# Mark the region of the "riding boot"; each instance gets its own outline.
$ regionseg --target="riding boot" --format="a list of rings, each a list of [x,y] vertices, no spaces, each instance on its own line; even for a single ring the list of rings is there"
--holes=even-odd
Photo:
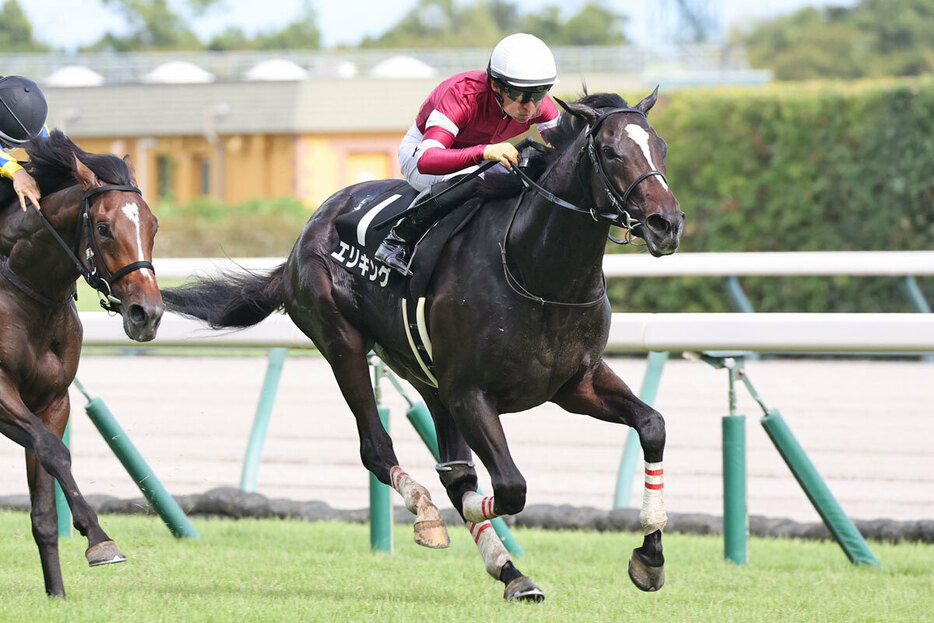
[[[383,263],[405,276],[409,275],[408,267],[412,248],[422,237],[436,220],[455,207],[462,204],[473,195],[478,178],[474,178],[461,184],[449,192],[441,193],[452,186],[460,178],[456,178],[432,184],[426,197],[420,195],[420,202],[413,212],[399,220],[393,227],[374,255],[374,259]]]

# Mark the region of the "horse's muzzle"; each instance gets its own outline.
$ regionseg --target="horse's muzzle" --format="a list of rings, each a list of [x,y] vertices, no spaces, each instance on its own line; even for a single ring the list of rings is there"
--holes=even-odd
[[[143,302],[125,303],[122,312],[124,329],[127,336],[135,341],[142,342],[151,341],[156,335],[165,307],[161,300],[157,303]]]
[[[674,253],[679,247],[685,216],[684,212],[679,210],[669,212],[652,214],[642,224],[640,233],[645,241],[649,251],[653,256],[657,257]]]

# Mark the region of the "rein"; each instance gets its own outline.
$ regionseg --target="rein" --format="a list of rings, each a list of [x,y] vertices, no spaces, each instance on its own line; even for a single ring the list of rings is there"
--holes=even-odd
[[[151,262],[145,261],[133,262],[112,273],[107,269],[102,257],[99,263],[102,276],[98,274],[97,263],[94,258],[101,255],[90,217],[90,204],[93,197],[108,191],[125,191],[134,192],[141,195],[141,191],[133,185],[107,185],[83,191],[82,204],[76,223],[75,242],[72,248],[61,237],[38,207],[34,206],[43,224],[66,253],[87,283],[99,293],[101,307],[110,312],[117,312],[122,301],[112,294],[112,284],[133,271],[145,268],[155,272]],[[82,234],[85,238],[84,256],[87,266],[81,259],[80,251]]]

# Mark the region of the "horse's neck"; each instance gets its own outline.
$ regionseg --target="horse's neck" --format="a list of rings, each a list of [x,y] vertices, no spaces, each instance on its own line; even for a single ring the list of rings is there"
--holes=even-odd
[[[73,290],[78,274],[76,267],[65,255],[65,251],[46,228],[30,206],[26,213],[18,209],[7,210],[0,221],[0,257],[19,279],[23,280],[40,292],[54,299],[64,299]],[[81,190],[77,186],[53,194],[43,199],[43,214],[68,245],[72,245]]]
[[[521,282],[530,291],[543,298],[570,301],[590,300],[602,290],[602,263],[609,226],[593,219],[587,215],[561,207],[548,201],[531,191],[527,191],[518,210],[507,241],[507,255],[510,266],[521,273]],[[559,197],[581,207],[590,208],[590,200],[579,181],[575,167],[567,167],[564,173],[547,175],[547,189]]]

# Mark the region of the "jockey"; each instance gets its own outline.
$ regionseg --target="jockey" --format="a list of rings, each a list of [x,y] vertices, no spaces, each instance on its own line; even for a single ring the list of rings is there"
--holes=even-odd
[[[48,138],[49,132],[45,124],[47,116],[48,108],[44,94],[35,82],[20,76],[0,77],[0,176],[11,179],[23,210],[26,211],[26,199],[29,199],[39,210],[40,191],[35,181],[29,173],[21,167],[11,153],[27,142],[40,136]]]
[[[396,223],[376,253],[374,258],[407,275],[407,261],[411,248],[439,216],[471,195],[475,184],[471,181],[434,200],[425,202],[425,198],[435,197],[454,183],[451,179],[473,171],[483,160],[501,163],[507,167],[517,166],[518,151],[507,141],[529,130],[533,123],[547,141],[547,132],[558,125],[559,110],[547,92],[558,82],[555,60],[547,45],[535,36],[519,33],[506,37],[495,46],[486,69],[458,74],[442,82],[423,103],[413,124],[401,142],[399,156],[402,173],[411,185],[422,193],[416,201],[423,201],[418,209]]]

